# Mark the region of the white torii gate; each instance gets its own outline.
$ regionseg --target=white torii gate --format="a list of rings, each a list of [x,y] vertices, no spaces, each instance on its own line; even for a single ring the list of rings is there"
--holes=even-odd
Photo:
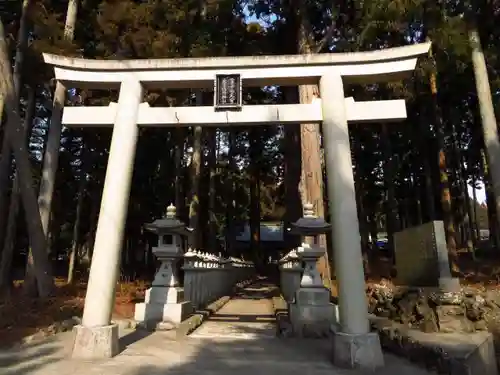
[[[348,122],[396,121],[406,118],[406,108],[403,100],[357,102],[344,96],[344,83],[370,83],[401,79],[409,76],[414,71],[418,57],[428,52],[430,43],[368,52],[304,55],[132,60],[125,61],[89,60],[44,54],[45,62],[54,66],[56,79],[67,87],[116,88],[120,90],[118,102],[105,106],[64,108],[63,123],[67,126],[113,126],[113,131],[91,266],[82,325],[77,327],[73,356],[91,358],[115,356],[118,351],[118,333],[116,325],[111,324],[111,318],[130,189],[139,126],[153,127],[250,125],[322,122],[330,213],[332,221],[332,234],[336,272],[339,288],[339,309],[341,332],[335,333],[333,357],[336,363],[356,367],[374,367],[383,365],[378,334],[370,332],[368,319],[364,277],[348,129]],[[163,108],[151,107],[143,101],[143,90],[155,88],[213,88],[216,75],[232,74],[239,75],[244,86],[253,86],[319,84],[321,98],[310,104],[264,105],[250,105],[241,107],[238,111],[218,110],[213,106]]]

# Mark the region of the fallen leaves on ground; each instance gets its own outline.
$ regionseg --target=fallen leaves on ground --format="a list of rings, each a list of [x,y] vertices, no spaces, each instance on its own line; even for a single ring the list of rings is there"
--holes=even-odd
[[[79,283],[72,285],[66,285],[63,280],[56,280],[56,289],[53,297],[47,299],[31,298],[24,295],[21,288],[22,283],[17,282],[10,296],[0,299],[0,328],[1,346],[11,345],[24,337],[34,334],[40,330],[48,327],[55,322],[61,322],[74,316],[82,316],[86,290],[86,283]],[[146,286],[145,282],[130,282],[128,283],[118,283],[116,290],[116,296],[113,314],[113,319],[124,319],[133,318],[134,304],[139,298],[143,297]]]

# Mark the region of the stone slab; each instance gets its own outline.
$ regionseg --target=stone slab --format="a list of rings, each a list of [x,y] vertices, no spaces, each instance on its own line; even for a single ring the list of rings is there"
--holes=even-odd
[[[72,355],[73,358],[86,359],[100,359],[111,358],[115,356],[119,353],[119,342],[118,344],[119,332],[118,325],[114,324],[113,325],[97,327],[87,327],[80,325],[78,325],[73,328],[74,336]]]
[[[498,375],[498,372],[494,348],[493,336],[489,332],[470,333],[466,334],[458,333],[444,333],[428,334],[417,331],[410,331],[408,336],[424,346],[437,349],[441,349],[451,358],[448,364],[450,375],[474,375],[478,374],[485,375]]]
[[[136,321],[161,321],[166,322],[179,323],[186,319],[191,314],[193,310],[192,306],[190,302],[183,302],[179,303],[166,304],[152,303],[137,303],[135,306],[135,312],[134,317]]]
[[[372,332],[365,334],[352,334],[340,332],[333,332],[332,341],[332,362],[337,366],[342,368],[355,369],[366,371],[374,371],[384,366],[384,359],[379,338],[378,333]]]
[[[373,327],[379,332],[382,345],[385,349],[398,355],[406,357],[423,366],[433,368],[439,373],[446,373],[452,375],[498,375],[494,346],[493,336],[487,332],[465,333],[426,333],[408,328],[402,325],[380,317],[376,317],[372,315],[370,319]]]

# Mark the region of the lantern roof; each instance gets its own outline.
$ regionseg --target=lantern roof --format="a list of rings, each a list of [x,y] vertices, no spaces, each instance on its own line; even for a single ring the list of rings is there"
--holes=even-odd
[[[144,228],[149,231],[160,235],[172,233],[173,234],[178,234],[187,236],[192,232],[192,228],[187,228],[185,224],[177,218],[176,211],[176,207],[171,204],[167,207],[165,216],[150,223],[145,224]]]
[[[327,233],[331,228],[331,224],[325,221],[324,218],[315,216],[312,203],[305,203],[304,206],[304,216],[297,220],[295,223],[291,223],[291,233],[303,236],[315,236]]]

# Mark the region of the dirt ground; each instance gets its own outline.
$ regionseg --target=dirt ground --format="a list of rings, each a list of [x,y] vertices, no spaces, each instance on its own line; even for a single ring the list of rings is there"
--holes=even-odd
[[[25,297],[22,293],[22,282],[16,283],[16,287],[8,298],[0,299],[0,346],[10,345],[25,337],[33,334],[48,327],[55,322],[60,322],[75,316],[81,317],[85,298],[86,283],[78,283],[71,285],[66,285],[64,279],[56,279],[56,289],[55,296],[47,300],[43,300]],[[460,261],[460,278],[463,286],[481,291],[487,290],[498,297],[499,309],[487,313],[487,320],[490,331],[494,334],[500,354],[500,259],[490,259],[473,262],[465,257]],[[144,282],[123,282],[117,284],[116,297],[113,318],[118,319],[133,318],[134,304],[144,296],[144,292],[148,285]],[[367,283],[378,283],[382,280],[390,282],[393,271],[392,263],[387,259],[382,259],[372,263],[367,271]],[[332,281],[332,295],[337,295],[337,287],[335,281]]]
[[[73,285],[66,285],[64,280],[56,278],[56,290],[53,297],[43,300],[24,296],[22,292],[22,282],[16,282],[15,287],[10,296],[0,299],[0,334],[1,339],[0,346],[10,346],[25,337],[36,333],[41,330],[46,329],[55,322],[61,322],[74,316],[81,317],[85,299],[86,283],[77,283]],[[144,282],[128,283],[118,283],[113,318],[118,319],[133,318],[135,301],[142,297],[147,286]]]

